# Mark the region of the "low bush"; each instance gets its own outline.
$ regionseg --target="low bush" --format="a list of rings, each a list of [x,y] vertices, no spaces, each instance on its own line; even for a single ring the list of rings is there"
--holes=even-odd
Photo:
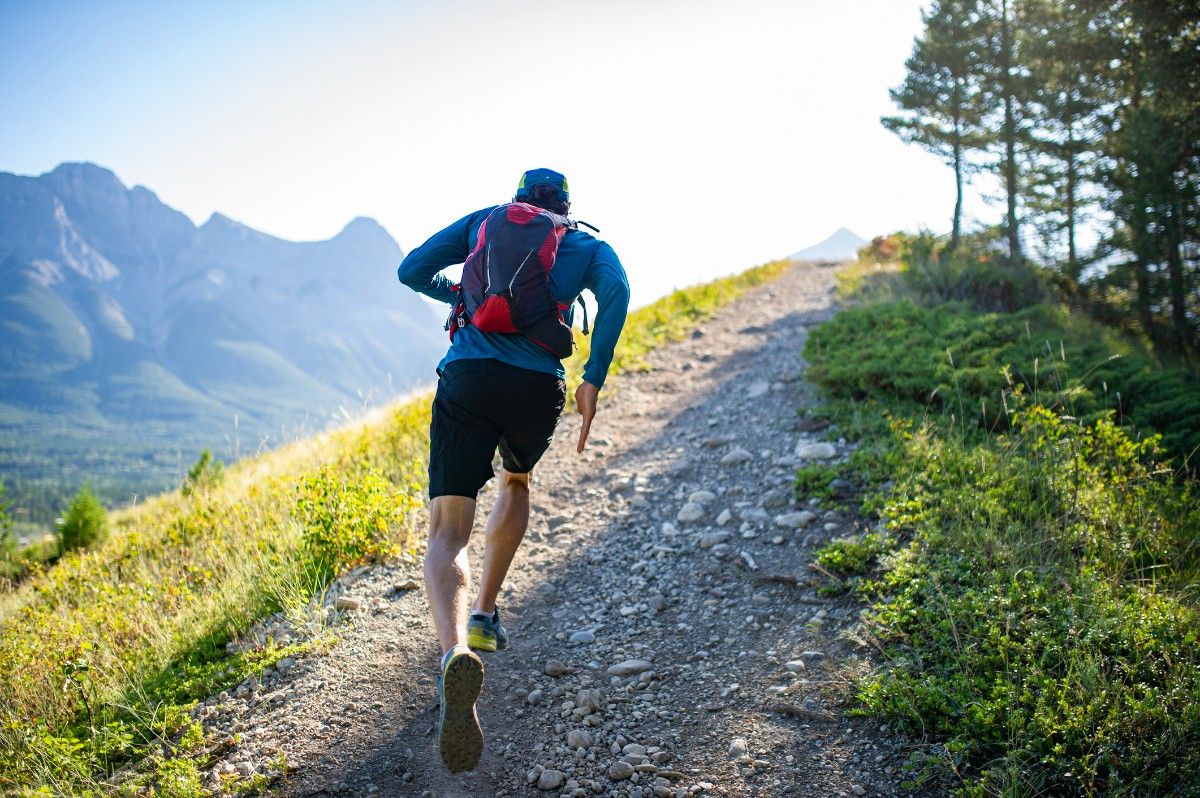
[[[1195,402],[1181,374],[1159,370],[1106,332],[1055,309],[1037,308],[1011,315],[897,302],[847,310],[809,336],[805,357],[830,400],[821,411],[841,434],[858,437],[878,486],[884,473],[892,486],[868,496],[862,507],[878,511],[874,533],[835,542],[818,553],[818,564],[835,576],[871,573],[859,586],[871,602],[865,630],[887,654],[882,668],[858,683],[859,712],[883,717],[927,743],[911,762],[911,781],[964,796],[1115,795],[1185,794],[1200,781],[1200,611],[1194,586],[1200,576],[1200,501],[1193,483],[1165,460],[1170,453],[1181,463],[1196,432],[1197,414],[1168,418],[1148,408]],[[804,483],[819,491],[833,468],[801,473]],[[1160,422],[1174,437],[1156,434]]]
[[[1003,399],[1009,392],[1036,397],[1039,404],[1092,422],[1111,412],[1136,435],[1162,434],[1164,450],[1182,466],[1200,446],[1200,382],[1182,370],[1160,369],[1145,353],[1099,325],[1060,308],[1042,305],[1015,313],[979,313],[959,304],[925,308],[908,300],[848,309],[811,333],[807,345],[811,377],[824,384],[832,397],[856,401],[871,399],[896,405],[909,415],[945,411],[980,432],[1005,429],[1010,421]]]

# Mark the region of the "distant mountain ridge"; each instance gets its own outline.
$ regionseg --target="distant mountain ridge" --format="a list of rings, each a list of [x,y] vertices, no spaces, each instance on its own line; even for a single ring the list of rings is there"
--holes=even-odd
[[[37,448],[39,436],[102,435],[116,443],[156,437],[165,442],[199,438],[218,443],[236,433],[251,442],[299,423],[318,428],[339,406],[361,407],[368,399],[383,400],[429,379],[444,344],[441,320],[431,306],[398,284],[394,272],[404,253],[378,222],[360,216],[327,241],[293,242],[273,237],[216,213],[199,227],[144,186],[126,187],[112,171],[90,163],[65,163],[38,177],[0,173],[0,475],[12,483],[5,460],[24,443]]]
[[[856,257],[858,249],[870,243],[851,231],[843,227],[819,243],[801,250],[787,257],[793,260],[844,260]]]

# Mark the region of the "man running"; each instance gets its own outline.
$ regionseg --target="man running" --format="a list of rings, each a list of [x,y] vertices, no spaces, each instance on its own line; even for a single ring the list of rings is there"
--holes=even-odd
[[[543,345],[519,333],[489,333],[469,323],[457,329],[441,363],[430,428],[429,496],[430,532],[424,567],[426,588],[443,653],[439,678],[438,742],[443,761],[452,772],[473,769],[481,754],[484,740],[474,705],[483,681],[483,663],[473,650],[492,652],[509,644],[495,600],[527,527],[529,515],[529,474],[549,446],[566,399],[563,363]],[[611,246],[572,226],[560,241],[549,285],[570,325],[575,301],[584,288],[592,292],[598,304],[589,358],[574,399],[583,421],[576,451],[584,451],[597,403],[628,310],[629,286],[622,266]],[[412,289],[455,306],[460,298],[440,270],[465,261],[476,245],[479,229],[495,207],[476,211],[445,228],[407,256],[398,268],[399,281]],[[467,546],[474,522],[477,493],[494,474],[491,463],[498,447],[502,460],[501,484],[487,523],[482,577],[472,605],[468,603],[470,579]],[[548,169],[532,169],[523,174],[514,199],[565,217],[571,205],[565,176]]]

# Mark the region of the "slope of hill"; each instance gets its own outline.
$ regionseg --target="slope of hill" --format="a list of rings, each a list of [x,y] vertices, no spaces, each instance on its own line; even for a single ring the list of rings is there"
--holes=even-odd
[[[329,241],[291,242],[266,235],[216,213],[199,228],[144,187],[127,188],[112,172],[89,163],[67,163],[37,178],[0,173],[0,472],[13,488],[19,505],[31,499],[30,486],[61,477],[64,467],[97,472],[103,492],[115,457],[135,480],[133,490],[162,489],[164,458],[177,474],[180,458],[191,459],[197,446],[253,451],[264,438],[276,443],[293,428],[320,429],[339,407],[360,408],[428,380],[442,346],[441,322],[431,307],[397,284],[393,271],[404,254],[386,231],[371,219],[357,218]]]
[[[869,242],[846,228],[839,228],[836,232],[820,242],[790,255],[789,260],[843,260],[855,258],[858,250]]]
[[[189,731],[186,744],[177,733],[190,723],[189,703],[237,684],[283,657],[298,654],[297,639],[276,626],[266,647],[225,647],[265,615],[281,608],[310,631],[319,630],[327,619],[322,603],[332,576],[362,563],[386,557],[411,564],[420,539],[414,534],[422,522],[429,401],[424,397],[381,410],[371,421],[303,441],[232,467],[221,484],[182,497],[178,491],[115,514],[113,536],[96,551],[72,552],[11,591],[0,589],[0,792],[16,786],[43,785],[53,794],[77,795],[117,772],[131,790],[143,777],[153,780],[153,794],[198,795],[165,789],[217,754]],[[614,363],[616,370],[646,369],[656,347],[688,336],[699,322],[746,292],[785,273],[792,264],[783,261],[676,293],[630,314]],[[196,761],[161,761],[156,752],[170,739],[196,754]],[[599,474],[606,441],[596,440],[588,452],[589,470]],[[598,439],[622,394],[614,385],[595,434]],[[577,381],[587,352],[581,349],[566,366]],[[676,402],[671,390],[656,391],[665,407]],[[40,718],[37,735],[27,733],[30,718]],[[217,778],[232,791],[236,775]],[[719,369],[723,361],[712,360],[705,369]],[[398,681],[411,690],[411,677]],[[730,345],[743,339],[731,332]],[[131,758],[144,768],[128,768]],[[64,691],[63,674],[72,680]]]

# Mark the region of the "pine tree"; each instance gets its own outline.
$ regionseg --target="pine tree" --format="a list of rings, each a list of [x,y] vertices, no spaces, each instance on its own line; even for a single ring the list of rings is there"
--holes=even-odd
[[[84,485],[72,500],[58,526],[60,550],[64,552],[80,548],[86,548],[102,541],[107,537],[108,531],[106,510],[88,486]]]
[[[912,54],[906,62],[907,72],[904,83],[889,92],[893,101],[905,114],[885,117],[880,122],[907,143],[915,143],[943,158],[955,171],[956,199],[952,218],[951,249],[957,248],[961,238],[963,193],[970,151],[980,147],[978,98],[980,94],[977,59],[980,42],[975,28],[978,0],[937,0],[923,17],[926,25],[923,35],[916,39]]]

